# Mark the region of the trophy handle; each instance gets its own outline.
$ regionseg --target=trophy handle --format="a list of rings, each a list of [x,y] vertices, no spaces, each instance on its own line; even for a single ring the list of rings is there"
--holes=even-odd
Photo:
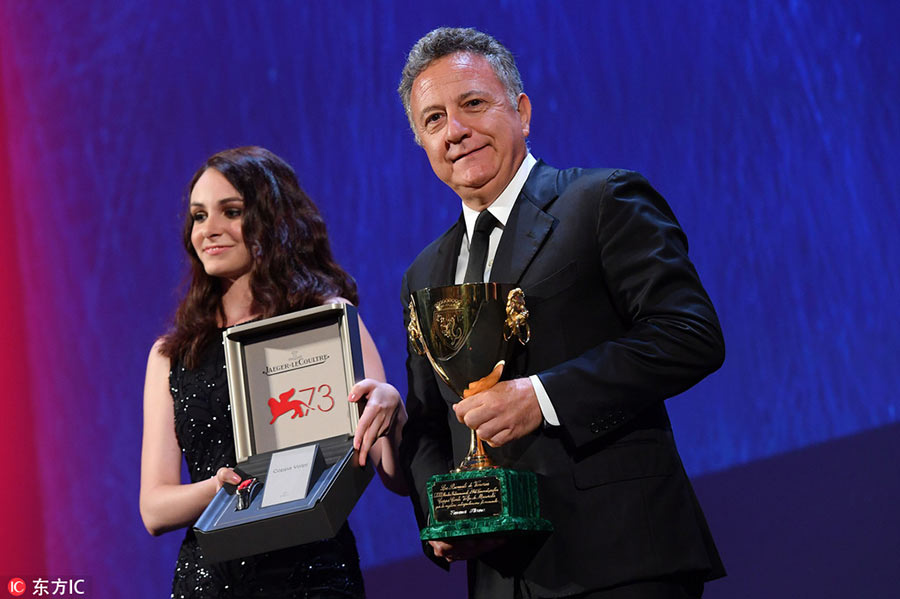
[[[409,303],[410,321],[407,328],[409,339],[415,351],[421,356],[425,355],[435,371],[444,382],[452,387],[449,377],[443,367],[435,360],[430,352],[422,334],[418,320],[415,305],[414,299],[412,296]]]
[[[410,297],[408,309],[410,314],[410,321],[407,328],[410,341],[414,349],[418,355],[426,355],[426,349],[423,337],[419,325],[413,297]]]
[[[529,313],[525,305],[525,299],[523,290],[517,287],[509,292],[506,307],[506,312],[507,316],[504,329],[504,339],[508,340],[515,336],[522,345],[528,344],[531,335],[529,323],[527,322]]]

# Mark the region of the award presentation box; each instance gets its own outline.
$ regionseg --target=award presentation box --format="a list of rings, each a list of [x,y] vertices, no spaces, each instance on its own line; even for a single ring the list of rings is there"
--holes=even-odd
[[[352,384],[364,377],[357,311],[351,304],[329,304],[323,306],[232,327],[223,333],[237,463],[235,470],[244,478],[257,478],[247,508],[238,510],[239,498],[232,484],[220,489],[193,527],[207,562],[222,561],[334,537],[373,476],[372,466],[360,467],[351,442],[364,405],[347,401]]]

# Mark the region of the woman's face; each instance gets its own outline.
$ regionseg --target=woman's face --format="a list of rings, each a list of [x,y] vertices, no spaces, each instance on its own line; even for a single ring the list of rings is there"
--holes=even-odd
[[[244,202],[240,194],[219,171],[209,167],[197,181],[190,195],[190,212],[193,223],[191,235],[191,242],[208,275],[233,281],[250,272],[252,262],[250,254],[243,240],[242,229]]]

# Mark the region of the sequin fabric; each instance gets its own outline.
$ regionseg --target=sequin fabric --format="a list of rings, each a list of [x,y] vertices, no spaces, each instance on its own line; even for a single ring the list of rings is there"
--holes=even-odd
[[[202,564],[202,554],[190,527],[180,548],[171,594],[174,599],[223,598],[288,598],[305,599],[356,598],[365,597],[354,536],[346,524],[335,538],[240,559],[212,564]],[[223,346],[217,343],[204,353],[199,368],[188,371],[179,361],[174,362],[169,376],[170,388],[174,400],[176,435],[186,461],[192,482],[202,481],[214,475],[220,467],[236,465]]]

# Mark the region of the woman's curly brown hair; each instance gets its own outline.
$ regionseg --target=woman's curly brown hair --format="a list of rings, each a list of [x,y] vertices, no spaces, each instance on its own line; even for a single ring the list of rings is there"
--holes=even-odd
[[[187,191],[188,198],[201,175],[210,167],[222,174],[240,194],[244,202],[242,235],[252,259],[249,283],[253,299],[253,312],[264,318],[319,305],[332,298],[342,297],[357,305],[358,301],[356,282],[333,258],[324,222],[316,206],[302,189],[292,168],[276,155],[260,147],[248,146],[223,151],[211,156],[194,174]],[[187,292],[177,308],[172,329],[163,339],[160,352],[171,359],[180,359],[187,368],[196,368],[201,351],[220,335],[219,325],[224,323],[221,280],[207,274],[191,243],[193,219],[187,210],[183,232],[183,244],[189,256],[191,273]]]

